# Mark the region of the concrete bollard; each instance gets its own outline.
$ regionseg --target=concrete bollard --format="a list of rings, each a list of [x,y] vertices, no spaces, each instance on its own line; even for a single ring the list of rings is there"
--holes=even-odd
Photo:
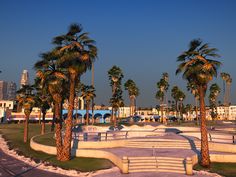
[[[129,173],[128,164],[129,160],[128,162],[128,157],[127,156],[123,156],[122,161],[122,165],[123,163],[122,168],[122,173],[126,174]]]
[[[192,159],[189,157],[187,157],[185,162],[186,164],[186,175],[193,175],[193,166]]]

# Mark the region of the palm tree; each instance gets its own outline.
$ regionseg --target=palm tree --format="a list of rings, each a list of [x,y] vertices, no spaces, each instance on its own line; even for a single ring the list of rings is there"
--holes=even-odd
[[[183,118],[182,116],[183,102],[184,98],[185,100],[185,95],[183,91],[180,90],[178,86],[174,86],[171,91],[171,95],[174,100],[175,100],[175,104],[176,114],[178,113],[181,115],[178,115],[182,118]]]
[[[178,86],[173,86],[173,88],[171,90],[171,95],[172,97],[175,101],[175,107],[176,117],[178,112],[179,112],[178,107],[178,103],[179,99],[178,94],[179,90]]]
[[[130,116],[133,116],[135,112],[135,106],[136,108],[135,102],[136,98],[139,94],[139,90],[134,81],[130,79],[126,81],[124,85],[126,91],[127,89],[128,91],[128,92],[130,100]]]
[[[161,121],[164,123],[166,123],[166,120],[164,119],[163,112],[164,105],[162,104],[164,104],[165,92],[167,92],[169,85],[167,80],[165,76],[165,74],[163,74],[163,77],[159,80],[161,81],[157,82],[157,86],[158,90],[156,94],[156,98],[160,101],[161,117]]]
[[[56,46],[58,55],[59,55],[59,59],[57,63],[60,67],[64,68],[68,71],[69,75],[69,98],[68,117],[66,123],[64,142],[64,147],[62,156],[62,160],[66,161],[70,159],[71,150],[72,130],[72,125],[74,105],[75,95],[75,90],[76,82],[79,82],[81,75],[87,71],[87,69],[91,69],[92,64],[97,56],[97,49],[95,45],[95,41],[89,38],[88,33],[82,33],[82,26],[77,24],[71,24],[67,34],[58,36],[54,38],[53,42]]]
[[[232,82],[232,78],[231,78],[230,74],[224,72],[223,71],[220,75],[223,81],[223,85],[224,99],[224,105],[227,106],[229,105],[230,89],[230,86]],[[226,89],[225,87],[226,84]]]
[[[216,118],[217,118],[217,98],[220,93],[220,91],[221,91],[219,86],[215,83],[211,85],[210,88],[209,100],[211,111],[211,116],[213,120]]]
[[[226,105],[229,106],[230,104],[230,87],[232,83],[232,79],[229,75],[229,77],[226,81]]]
[[[35,87],[36,91],[35,98],[35,105],[41,109],[39,110],[41,110],[39,119],[41,119],[41,112],[42,114],[41,134],[43,134],[41,135],[45,134],[45,119],[47,110],[50,109],[50,104],[51,106],[52,99],[47,90],[47,87],[42,87],[44,86],[40,85],[40,81],[39,79],[35,79]]]
[[[118,88],[117,90],[116,88],[116,92],[113,94],[111,100],[110,98],[110,103],[112,107],[113,108],[115,113],[114,116],[113,120],[114,126],[115,128],[117,125],[117,120],[115,119],[117,119],[116,115],[117,117],[117,112],[119,108],[120,107],[124,106],[124,104],[122,96],[122,90]]]
[[[187,112],[187,119],[191,118],[190,117],[191,111],[192,113],[193,106],[190,104],[186,104],[185,109],[186,114]]]
[[[212,77],[217,77],[217,70],[221,64],[221,63],[212,59],[220,56],[216,53],[218,49],[214,48],[209,48],[209,46],[206,42],[204,45],[200,39],[196,39],[191,41],[189,45],[189,50],[185,51],[179,56],[177,61],[180,62],[176,71],[176,74],[183,73],[182,77],[188,81],[188,82],[193,83],[197,86],[199,95],[200,105],[201,130],[201,165],[206,167],[210,165],[208,142],[206,122],[206,118],[205,103],[204,99],[207,88],[208,83],[214,78]]]
[[[64,92],[68,86],[67,85],[66,81],[67,79],[66,75],[62,71],[56,64],[57,56],[54,51],[53,51],[41,54],[41,60],[35,63],[34,67],[36,70],[36,78],[42,87],[42,88],[46,89],[51,96],[53,101],[54,107],[55,116],[56,128],[56,141],[57,155],[57,159],[61,161],[62,159],[62,153],[63,147],[61,129],[62,131],[62,124],[61,111],[62,107],[61,106],[64,99],[63,96],[67,96]]]
[[[115,105],[116,104],[112,104],[112,103],[111,99],[112,100],[116,99],[115,100],[119,98],[123,100],[122,97],[122,93],[121,84],[122,79],[124,76],[122,71],[119,67],[114,65],[108,72],[108,76],[110,81],[110,85],[112,88],[112,99],[111,97],[110,101],[111,105]],[[112,120],[114,123],[115,126],[116,124],[116,119],[113,114],[114,114],[114,107],[112,106]],[[121,93],[118,94],[117,92],[121,92]]]
[[[94,97],[96,97],[95,92],[95,90],[93,86],[89,86],[83,85],[81,89],[82,94],[81,96],[85,99],[86,105],[86,125],[90,124],[89,123],[89,114],[90,104]],[[94,119],[93,122],[94,124]]]
[[[25,144],[28,140],[28,123],[30,114],[35,103],[34,98],[34,92],[33,94],[34,87],[29,85],[23,85],[22,88],[17,91],[17,96],[16,98],[19,104],[19,105],[23,107],[25,116],[24,131],[24,142]]]
[[[191,92],[195,99],[195,108],[196,116],[197,126],[199,122],[198,117],[198,106],[197,106],[199,98],[199,93],[198,92],[197,85],[196,85],[193,83],[188,82],[187,85],[187,90]]]

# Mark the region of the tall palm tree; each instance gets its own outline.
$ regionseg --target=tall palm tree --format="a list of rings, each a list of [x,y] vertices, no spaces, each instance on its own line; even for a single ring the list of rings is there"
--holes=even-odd
[[[182,117],[183,103],[184,98],[185,100],[185,95],[183,91],[180,90],[178,86],[174,86],[171,91],[171,95],[174,100],[175,100],[175,104],[176,114],[179,113],[179,116]]]
[[[62,124],[61,111],[62,107],[61,106],[64,99],[63,96],[66,96],[64,92],[68,86],[66,82],[67,78],[65,73],[56,65],[56,61],[58,58],[54,51],[52,51],[45,53],[41,54],[42,59],[35,63],[34,67],[36,70],[36,78],[42,87],[42,88],[46,89],[51,96],[53,101],[54,107],[55,116],[56,128],[56,141],[57,155],[57,159],[61,161],[62,159],[62,152],[63,148],[62,137]]]
[[[126,90],[127,90],[129,95],[130,101],[130,116],[133,116],[135,112],[135,106],[136,108],[135,102],[136,98],[139,94],[139,90],[134,81],[130,79],[126,81],[124,85],[125,89]]]
[[[35,85],[34,85],[36,90],[35,97],[35,102],[36,106],[40,108],[41,111],[40,116],[42,112],[42,116],[41,131],[42,136],[44,133],[45,135],[45,119],[47,110],[50,109],[51,101],[52,103],[52,98],[50,94],[48,93],[47,88],[48,87],[44,87],[39,83],[41,83],[39,79],[35,79]],[[38,118],[41,119],[41,116]]]
[[[163,74],[163,77],[159,80],[161,81],[157,82],[157,86],[158,90],[156,94],[156,98],[160,101],[161,117],[161,121],[164,123],[166,123],[166,121],[163,115],[164,104],[165,92],[167,92],[169,86],[166,76],[165,78],[165,74]]]
[[[17,91],[17,96],[16,98],[19,104],[19,105],[23,107],[25,116],[24,131],[24,142],[25,144],[28,140],[28,127],[29,117],[33,107],[35,103],[33,89],[34,91],[34,87],[29,85],[23,85],[22,88]]]
[[[118,66],[114,65],[109,71],[108,69],[108,76],[110,81],[110,85],[112,88],[112,97],[111,99],[115,99],[115,100],[119,98],[123,100],[122,98],[122,94],[121,83],[122,79],[124,76],[122,70]],[[112,101],[110,100],[110,102],[112,106],[112,120],[114,123],[115,126],[116,124],[116,118],[114,116],[114,109],[113,105],[117,105],[116,104],[112,104]],[[119,95],[118,93],[119,91]]]
[[[89,114],[90,104],[94,97],[96,97],[95,90],[93,86],[92,85],[90,86],[83,85],[81,89],[82,94],[81,96],[85,99],[86,105],[86,125],[90,124],[89,123]],[[94,120],[91,121],[94,123]]]
[[[171,90],[171,95],[172,97],[175,101],[175,105],[174,108],[175,106],[176,117],[179,111],[178,108],[179,95],[178,97],[179,90],[178,86],[173,86],[173,88]]]
[[[197,126],[199,122],[198,117],[198,106],[197,106],[199,98],[199,93],[198,92],[197,85],[196,85],[193,83],[188,82],[187,85],[187,90],[190,91],[193,96],[194,96],[195,100],[195,111],[197,124]]]
[[[231,75],[226,81],[226,105],[229,106],[230,104],[230,87],[232,83],[232,80]]]
[[[210,48],[208,43],[203,44],[200,39],[195,39],[190,42],[188,50],[183,52],[178,58],[177,61],[180,62],[176,71],[176,74],[183,73],[182,77],[188,81],[188,82],[193,83],[197,86],[199,94],[200,106],[201,129],[201,165],[206,167],[210,165],[210,161],[208,143],[206,120],[205,102],[204,99],[208,84],[213,78],[213,77],[217,77],[217,70],[222,63],[212,59],[220,56],[215,52],[217,52],[217,48]]]
[[[124,102],[122,96],[122,90],[119,88],[115,90],[117,91],[113,94],[111,100],[110,98],[110,103],[112,107],[114,110],[114,115],[113,122],[115,128],[117,125],[117,112],[119,108],[120,107],[124,106]]]
[[[216,117],[217,119],[217,98],[220,93],[220,91],[221,91],[219,86],[215,83],[211,85],[209,91],[210,89],[210,92],[209,97],[208,95],[211,111],[211,116],[214,121]]]
[[[69,76],[69,98],[68,117],[66,123],[64,142],[64,147],[62,156],[62,160],[66,161],[70,159],[71,151],[72,129],[72,125],[74,105],[75,95],[75,90],[76,82],[80,82],[80,76],[88,70],[86,69],[91,69],[92,64],[97,57],[97,49],[95,45],[95,41],[88,37],[88,33],[82,33],[83,29],[81,25],[77,24],[71,24],[68,31],[65,35],[61,35],[54,38],[53,42],[56,46],[58,55],[59,55],[59,59],[57,62],[60,67],[67,69]]]
[[[220,75],[223,81],[223,85],[224,101],[224,105],[227,106],[229,105],[230,89],[230,86],[232,82],[232,78],[231,78],[230,74],[223,72],[221,73],[220,74]],[[226,89],[225,87],[226,85]]]

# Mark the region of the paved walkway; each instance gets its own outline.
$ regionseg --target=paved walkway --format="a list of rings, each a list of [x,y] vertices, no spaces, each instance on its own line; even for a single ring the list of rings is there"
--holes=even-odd
[[[0,147],[0,177],[43,177],[66,177],[66,175],[62,175],[46,171],[38,169],[36,168],[38,167],[33,167],[11,156],[4,153]]]

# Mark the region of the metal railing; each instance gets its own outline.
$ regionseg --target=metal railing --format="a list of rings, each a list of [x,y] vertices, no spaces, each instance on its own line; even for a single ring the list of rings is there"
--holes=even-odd
[[[218,142],[225,143],[236,144],[235,135],[221,134],[213,134],[209,133],[209,141],[212,142]]]
[[[152,146],[153,152],[152,150],[152,154],[155,158],[156,166],[157,169],[158,167],[157,155],[155,146]]]

